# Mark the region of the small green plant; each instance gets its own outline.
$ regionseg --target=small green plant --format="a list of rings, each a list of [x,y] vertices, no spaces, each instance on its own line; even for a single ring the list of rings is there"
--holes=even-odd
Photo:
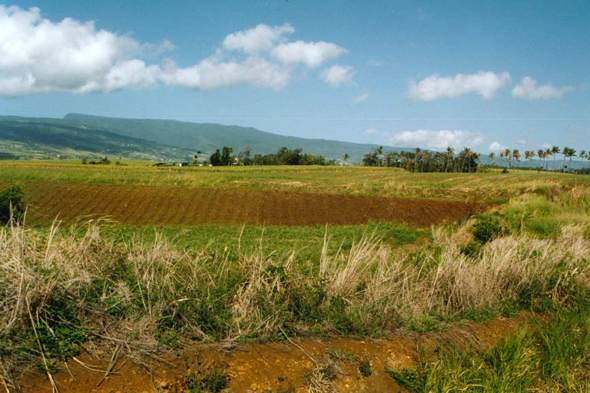
[[[25,210],[25,194],[22,188],[17,185],[11,185],[0,192],[0,223],[5,225],[9,223],[11,219],[17,222],[21,220],[24,216]]]
[[[410,392],[415,393],[421,393],[425,392],[426,380],[427,382],[426,376],[418,370],[414,369],[404,369],[400,371],[394,370],[385,370],[396,382],[399,386]]]
[[[223,371],[214,367],[202,377],[195,373],[191,373],[185,376],[184,381],[185,388],[191,393],[218,393],[227,387],[229,380],[227,374]]]
[[[359,362],[359,371],[363,377],[368,377],[372,375],[372,371],[370,362],[366,360],[364,360]]]
[[[343,361],[354,362],[357,360],[357,356],[353,353],[349,351],[341,349],[331,349],[327,351],[328,356],[333,360],[338,361]]]

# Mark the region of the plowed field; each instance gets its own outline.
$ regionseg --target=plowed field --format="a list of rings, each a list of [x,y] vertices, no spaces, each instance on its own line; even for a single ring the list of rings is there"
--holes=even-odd
[[[31,197],[31,206],[29,210],[29,221],[40,223],[52,221],[56,216],[61,220],[69,222],[82,218],[109,218],[125,224],[136,225],[187,225],[217,223],[251,224],[256,225],[304,225],[333,224],[337,225],[362,224],[371,221],[391,221],[423,226],[464,218],[472,214],[477,207],[471,204],[462,202],[377,197],[371,196],[323,194],[271,191],[257,191],[241,189],[204,188],[70,183],[43,183],[30,184],[27,188]]]

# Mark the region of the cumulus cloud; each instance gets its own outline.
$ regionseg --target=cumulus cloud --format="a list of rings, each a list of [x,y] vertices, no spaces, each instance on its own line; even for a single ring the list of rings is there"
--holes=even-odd
[[[208,59],[203,60],[202,62],[192,67],[184,68],[178,68],[173,64],[169,65],[166,70],[161,72],[161,79],[168,85],[172,85],[197,89],[211,89],[234,86],[245,83],[260,87],[267,87],[276,90],[280,90],[286,86],[290,79],[290,73],[286,70],[262,58],[249,58],[240,63],[232,61],[226,62],[218,62]]]
[[[433,75],[426,78],[417,83],[411,82],[409,86],[408,96],[413,99],[427,101],[431,101],[440,98],[453,98],[470,93],[476,93],[487,99],[491,98],[497,91],[510,81],[510,74],[506,72],[499,74],[492,72],[487,72],[481,71],[476,74],[459,74],[454,77],[441,77],[437,75]]]
[[[333,43],[323,42],[312,42],[296,41],[294,42],[284,43],[277,46],[273,49],[273,57],[288,65],[293,65],[298,63],[302,63],[311,68],[318,67],[328,60],[333,59],[346,52],[345,49]]]
[[[513,87],[512,94],[515,97],[527,100],[532,100],[556,98],[561,98],[567,93],[573,90],[573,87],[568,86],[559,88],[557,88],[549,84],[537,86],[537,81],[526,75],[517,86]]]
[[[321,75],[322,79],[327,83],[334,87],[339,86],[343,84],[349,84],[352,80],[355,73],[354,69],[350,66],[346,66],[334,65],[324,70]]]
[[[365,129],[365,134],[370,135],[376,134],[378,131],[375,129],[367,129],[366,131]]]
[[[359,103],[367,101],[370,97],[370,95],[368,92],[364,92],[355,98],[355,102]]]
[[[218,49],[210,56],[203,59],[193,66],[179,67],[170,59],[158,60],[165,53],[176,48],[167,40],[160,44],[142,43],[127,35],[123,35],[96,28],[93,22],[82,22],[69,18],[56,22],[44,18],[38,8],[22,9],[17,6],[0,6],[0,96],[17,96],[40,93],[57,92],[83,93],[102,92],[124,89],[142,89],[165,85],[179,86],[194,89],[215,89],[243,84],[280,90],[288,84],[297,70],[296,64],[301,63],[312,68],[337,57],[347,50],[333,43],[321,42],[288,41],[288,36],[296,31],[291,25],[269,26],[261,24],[253,28],[227,35]],[[335,85],[345,82],[352,69],[339,76],[336,69],[329,73],[328,82]],[[157,60],[152,64],[146,63],[147,59]]]
[[[294,33],[295,29],[289,24],[285,24],[281,26],[268,26],[263,24],[259,24],[254,28],[230,34],[226,36],[223,42],[223,48],[230,50],[240,50],[246,53],[254,53],[266,50],[270,50],[275,44],[276,42],[284,39],[284,35]]]
[[[495,141],[490,144],[489,149],[491,151],[497,152],[506,150],[507,148],[507,147],[500,144],[499,142]]]
[[[482,143],[484,138],[481,135],[467,131],[457,130],[424,130],[420,129],[411,131],[404,131],[390,135],[390,141],[393,146],[406,147],[418,147],[436,150],[443,150],[448,147],[461,148],[466,146],[473,147]]]

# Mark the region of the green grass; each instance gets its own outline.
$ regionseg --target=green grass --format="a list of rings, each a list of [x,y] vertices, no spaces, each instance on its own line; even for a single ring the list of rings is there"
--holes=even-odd
[[[404,245],[413,243],[419,238],[427,236],[428,231],[404,224],[379,222],[362,225],[330,226],[271,226],[203,225],[188,227],[175,227],[171,226],[153,227],[106,226],[101,230],[105,237],[124,243],[134,239],[139,239],[144,242],[152,242],[156,236],[162,237],[177,248],[188,250],[206,250],[216,255],[227,255],[232,258],[236,257],[239,251],[248,254],[261,251],[266,254],[282,258],[294,254],[298,261],[317,261],[320,257],[325,238],[330,242],[328,251],[332,254],[338,250],[347,251],[363,237],[374,237],[395,248]]]
[[[496,346],[487,350],[475,347],[470,350],[440,347],[433,353],[423,353],[415,368],[399,370],[386,370],[399,385],[411,393],[442,392],[529,392],[533,391],[546,392],[587,392],[590,388],[590,303],[585,299],[553,313],[544,321],[537,319],[510,336],[504,339]]]

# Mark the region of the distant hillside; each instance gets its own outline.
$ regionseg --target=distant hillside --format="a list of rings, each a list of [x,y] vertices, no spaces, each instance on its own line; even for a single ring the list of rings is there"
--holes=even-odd
[[[60,119],[47,119],[8,117],[0,117],[0,146],[1,158],[38,158],[59,156],[65,158],[97,157],[104,155],[118,156],[129,158],[160,160],[185,160],[190,159],[192,153],[185,150],[112,132],[83,125],[75,125]]]
[[[345,154],[349,154],[351,162],[360,162],[365,154],[378,145],[361,144],[321,139],[309,139],[279,135],[263,131],[253,128],[215,124],[207,124],[184,122],[168,120],[128,119],[93,116],[78,114],[67,114],[64,119],[72,123],[111,130],[125,135],[171,145],[179,148],[207,153],[211,153],[223,146],[233,147],[236,153],[248,147],[255,153],[267,154],[276,152],[280,147],[301,148],[306,152],[335,159],[340,158]],[[398,151],[403,150],[398,148],[387,148]]]

